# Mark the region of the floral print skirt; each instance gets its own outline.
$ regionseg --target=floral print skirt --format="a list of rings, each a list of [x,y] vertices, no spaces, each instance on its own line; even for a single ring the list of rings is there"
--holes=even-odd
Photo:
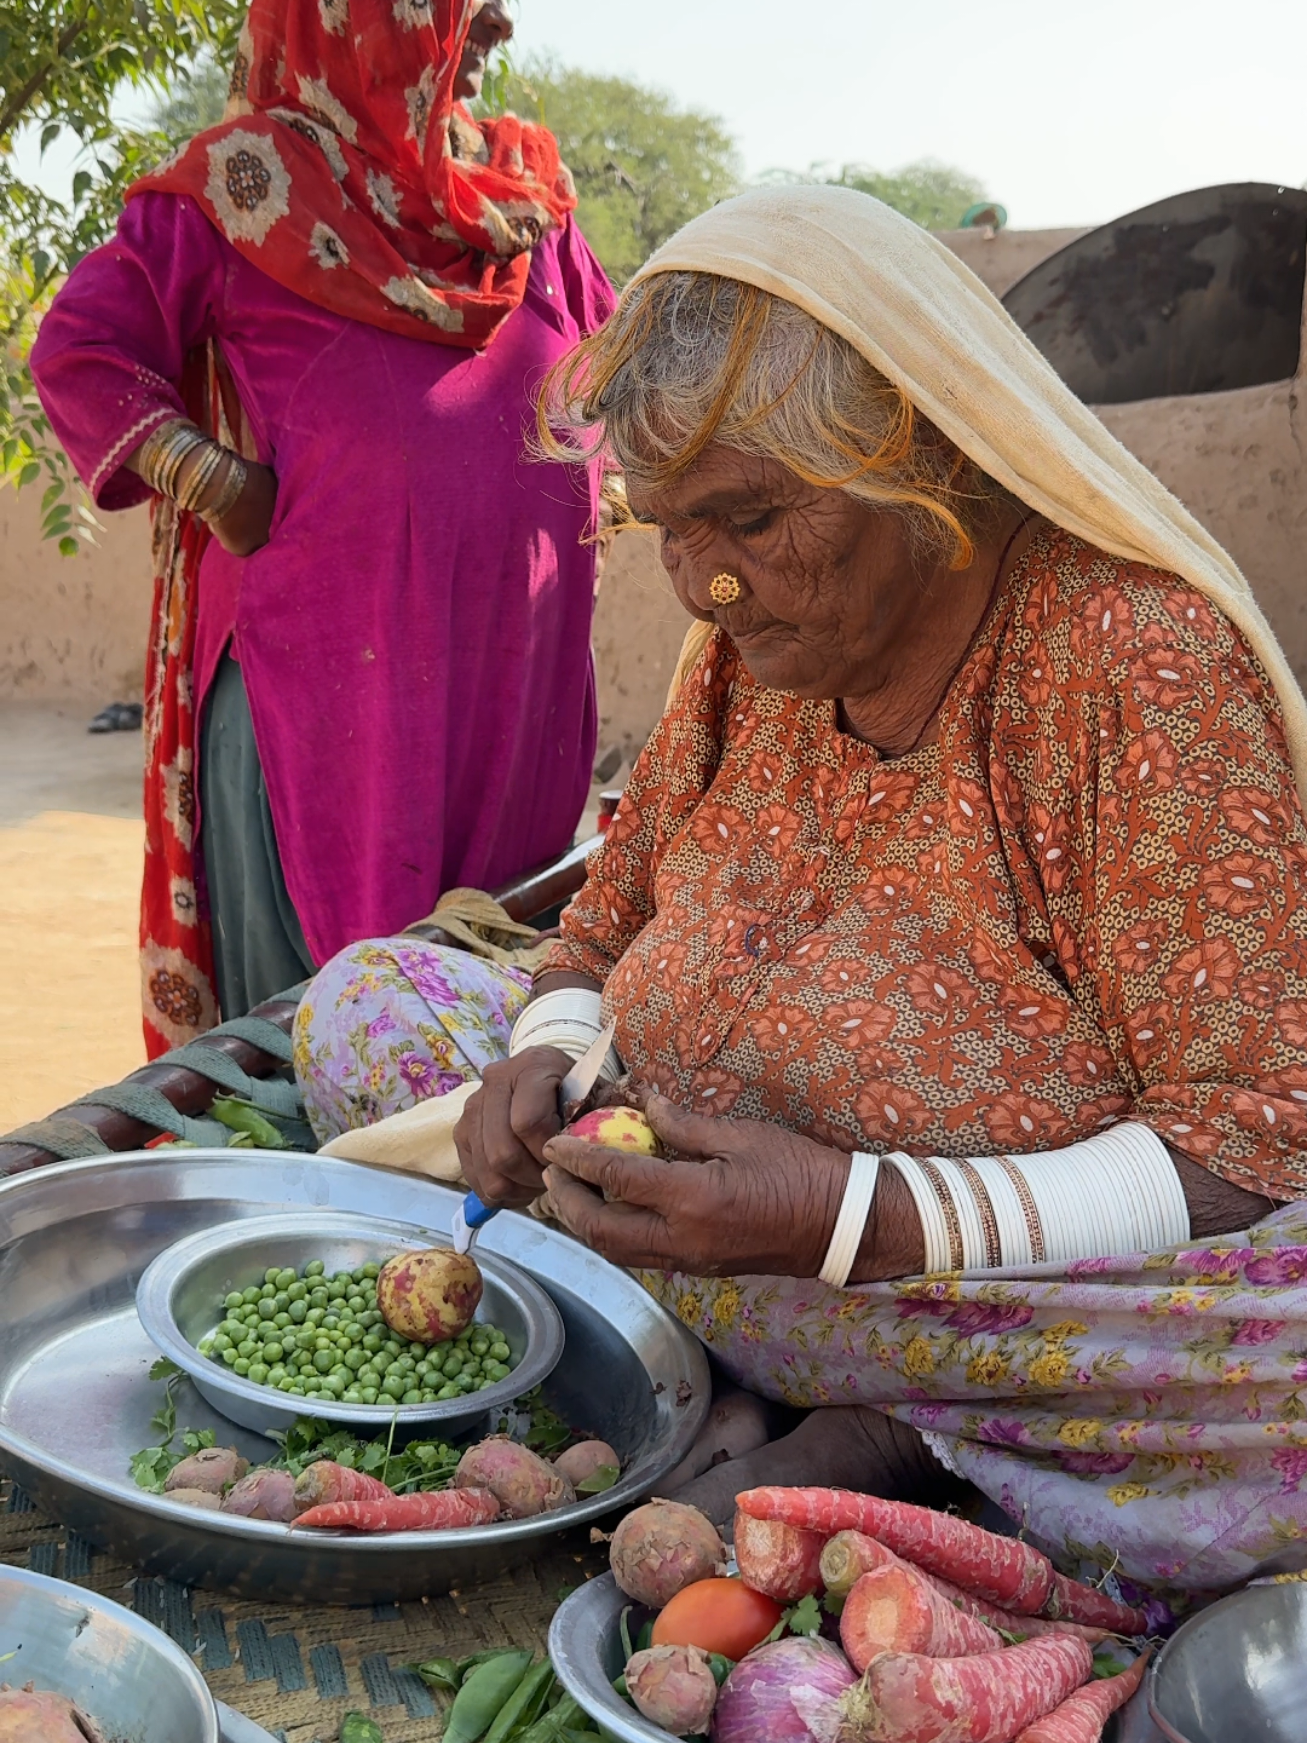
[[[1307,1202],[1284,1206],[1249,1232],[1162,1253],[833,1290],[816,1281],[766,1277],[707,1279],[658,1272],[640,1273],[645,1286],[698,1336],[735,1380],[755,1392],[802,1407],[873,1405],[918,1428],[941,1458],[1068,1565],[1095,1564],[1150,1590],[1206,1595],[1261,1573],[1307,1568]],[[390,939],[354,945],[319,972],[297,1014],[294,1061],[314,1130],[322,1140],[447,1091],[506,1054],[509,1031],[529,992],[527,975],[416,940]]]
[[[297,1012],[294,1033],[294,1066],[313,1132],[324,1143],[343,1131],[363,1127],[479,1077],[486,1064],[506,1057],[512,1024],[528,999],[530,974],[484,961],[466,952],[408,937],[366,940],[336,955],[314,978]]]

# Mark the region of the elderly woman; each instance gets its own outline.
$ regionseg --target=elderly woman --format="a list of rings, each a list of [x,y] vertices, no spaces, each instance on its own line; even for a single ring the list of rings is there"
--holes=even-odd
[[[1307,1207],[1307,831],[1294,782],[1307,748],[1307,712],[1274,642],[1230,559],[1064,388],[985,290],[937,242],[873,201],[846,190],[784,189],[748,194],[695,220],[640,272],[609,323],[556,372],[546,406],[557,451],[607,456],[622,467],[634,513],[657,528],[676,593],[702,624],[698,655],[643,756],[503,1061],[489,1062],[457,1130],[464,1173],[483,1199],[522,1207],[548,1186],[555,1214],[581,1239],[641,1276],[744,1389],[810,1412],[788,1436],[709,1471],[684,1492],[724,1517],[736,1490],[761,1480],[830,1483],[928,1499],[951,1471],[1068,1559],[1094,1558],[1152,1586],[1211,1589],[1307,1554]],[[569,1063],[607,1018],[671,1159],[644,1159],[559,1136],[554,1096]],[[301,1013],[300,1070],[312,1101],[332,1060],[332,968]]]
[[[132,189],[115,238],[78,265],[44,321],[32,365],[50,420],[102,508],[157,502],[155,595],[147,689],[146,867],[140,928],[146,1041],[155,1053],[294,984],[353,940],[417,922],[451,886],[500,883],[568,846],[589,790],[596,722],[590,654],[597,478],[529,465],[523,455],[537,388],[550,366],[611,310],[611,287],[570,216],[576,196],[550,133],[507,116],[477,124],[464,104],[479,92],[488,53],[513,31],[503,0],[252,0],[236,63],[229,116]]]

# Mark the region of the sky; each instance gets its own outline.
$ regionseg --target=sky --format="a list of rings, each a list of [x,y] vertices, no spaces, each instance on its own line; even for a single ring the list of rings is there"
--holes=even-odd
[[[1097,224],[1186,188],[1233,181],[1307,183],[1307,0],[991,0],[624,0],[517,0],[517,53],[549,51],[564,64],[635,79],[721,117],[739,141],[746,174],[856,161],[887,171],[924,156],[949,162],[975,176],[1019,228]],[[41,176],[55,191],[68,182],[69,152],[56,145]],[[30,172],[34,152],[29,141],[19,161]]]

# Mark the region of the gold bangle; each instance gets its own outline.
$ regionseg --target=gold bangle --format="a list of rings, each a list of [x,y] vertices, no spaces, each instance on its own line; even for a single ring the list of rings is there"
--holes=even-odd
[[[186,456],[207,439],[194,424],[184,420],[173,420],[158,427],[142,445],[138,465],[143,480],[159,493],[170,497],[174,496],[178,471]]]
[[[220,522],[233,507],[243,492],[248,480],[248,470],[242,458],[232,450],[223,449],[222,453],[227,463],[227,470],[218,494],[208,508],[200,511],[202,519],[212,527]]]
[[[207,440],[205,450],[183,486],[174,493],[179,508],[186,512],[197,512],[199,504],[223,462],[224,451],[218,443]]]

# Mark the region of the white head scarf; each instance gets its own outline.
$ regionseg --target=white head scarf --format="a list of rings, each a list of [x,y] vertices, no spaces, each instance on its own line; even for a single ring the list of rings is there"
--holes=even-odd
[[[838,186],[794,186],[755,190],[722,203],[689,222],[645,263],[631,284],[661,273],[692,270],[746,282],[798,306],[843,337],[983,470],[1048,520],[1109,553],[1177,574],[1215,603],[1247,638],[1279,695],[1299,791],[1307,798],[1307,702],[1244,576],[1228,553],[1068,388],[981,281],[934,236],[872,197]]]

